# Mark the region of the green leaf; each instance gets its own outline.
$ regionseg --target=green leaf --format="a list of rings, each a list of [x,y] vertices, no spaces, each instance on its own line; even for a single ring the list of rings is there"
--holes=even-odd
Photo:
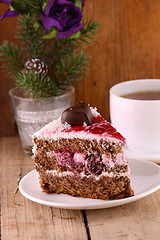
[[[82,11],[82,1],[80,0],[75,0],[75,6],[79,7]]]
[[[9,6],[11,11],[15,11],[15,10],[11,5]]]
[[[33,27],[35,30],[36,32],[41,26],[41,22],[39,20],[35,20],[33,23]]]
[[[45,39],[50,39],[55,38],[58,33],[57,29],[53,27],[51,27],[49,33],[46,35],[42,37]]]
[[[45,0],[42,7],[42,12],[44,13],[48,4],[48,1],[50,0]]]
[[[80,38],[81,34],[81,32],[79,31],[76,33],[74,33],[70,36],[68,37],[71,39]]]
[[[22,14],[27,13],[34,7],[35,7],[35,3],[34,2],[36,1],[30,0],[26,1],[18,0],[12,0],[10,4],[11,8],[15,10],[14,11],[18,12]]]

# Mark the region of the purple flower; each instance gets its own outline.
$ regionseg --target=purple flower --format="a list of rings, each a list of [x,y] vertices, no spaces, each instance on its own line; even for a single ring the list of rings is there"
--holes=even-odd
[[[11,11],[9,8],[4,14],[0,16],[0,20],[1,20],[6,17],[12,17],[17,16],[20,14],[14,11]],[[4,3],[8,5],[10,5],[10,4],[12,0],[0,0],[0,3]]]
[[[13,0],[0,0],[0,2],[4,3],[8,5],[10,5],[10,2]]]
[[[73,33],[77,33],[79,30],[83,28],[83,26],[81,23],[82,16],[81,9],[73,4],[71,1],[63,0],[49,0],[46,8],[44,14],[41,13],[41,15],[42,23],[47,32],[48,31],[49,31],[51,27],[52,27],[56,28],[59,32],[56,37],[61,39],[69,36],[73,34]],[[82,5],[84,4],[84,0],[82,0]]]
[[[85,0],[81,0],[82,4],[82,8],[84,5]]]

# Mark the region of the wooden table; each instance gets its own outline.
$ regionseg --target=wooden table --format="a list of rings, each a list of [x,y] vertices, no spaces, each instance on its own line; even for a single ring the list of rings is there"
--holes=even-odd
[[[0,147],[1,151],[0,160],[1,173],[0,178],[1,190],[0,194],[1,204],[1,240],[51,240],[101,240],[123,240],[127,239],[134,240],[156,240],[160,239],[160,190],[138,201],[121,206],[107,209],[82,211],[58,209],[35,203],[27,199],[20,194],[18,187],[18,183],[23,176],[34,168],[33,161],[30,156],[24,154],[18,137],[0,138]]]

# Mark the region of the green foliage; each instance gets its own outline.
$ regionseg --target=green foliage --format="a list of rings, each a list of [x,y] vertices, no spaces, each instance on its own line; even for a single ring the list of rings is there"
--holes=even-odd
[[[84,26],[84,27],[81,31],[81,36],[78,40],[86,43],[88,44],[92,43],[90,42],[95,40],[93,36],[97,36],[97,32],[96,34],[97,29],[101,28],[100,27],[97,21],[89,20],[84,21],[83,19],[82,23]]]
[[[82,72],[83,70],[83,73],[88,70],[86,67],[86,65],[90,57],[85,54],[82,51],[80,55],[74,51],[73,55],[69,56],[62,57],[61,59],[61,63],[57,65],[57,69],[55,69],[55,74],[53,75],[51,79],[49,76],[42,75],[31,71],[25,72],[26,71],[21,71],[17,74],[16,79],[17,86],[25,90],[26,95],[31,97],[34,98],[46,98],[54,96],[58,96],[59,90],[66,90],[69,85],[74,85],[76,81],[80,81],[83,77]]]
[[[73,85],[78,81],[80,81],[83,77],[83,75],[88,69],[87,70],[86,66],[90,58],[89,56],[82,52],[79,54],[74,51],[72,55],[68,56],[70,55],[61,58],[61,62],[57,67],[57,77],[56,75],[57,80],[57,84],[59,88],[64,90],[68,85]],[[83,74],[82,73],[83,71]]]
[[[4,64],[1,66],[4,68],[8,71],[9,75],[15,77],[15,74],[23,69],[24,65],[23,52],[23,48],[19,49],[19,47],[18,46],[13,44],[14,43],[9,44],[8,41],[5,41],[0,47],[0,54],[3,58]]]
[[[24,91],[26,95],[32,98],[46,98],[59,95],[58,94],[58,88],[52,78],[52,80],[47,76],[36,73],[30,72],[32,71],[24,72],[22,71],[18,73],[16,77],[16,86],[26,91]]]
[[[35,13],[37,12],[38,14],[38,7],[41,7],[42,5],[42,1],[40,0],[22,0],[24,1],[20,0],[12,0],[11,3],[11,9],[22,14],[23,14],[30,12]]]
[[[84,26],[84,28],[79,39],[73,39],[69,38],[61,39],[54,39],[54,41],[52,41],[52,45],[50,47],[50,54],[46,55],[49,59],[50,65],[53,72],[57,66],[57,65],[61,64],[61,58],[66,56],[68,57],[69,56],[74,58],[74,54],[75,50],[79,47],[81,48],[81,51],[83,51],[83,43],[89,44],[94,40],[93,36],[96,36],[96,31],[99,27],[98,23],[95,21],[90,20],[88,21],[83,22]],[[89,61],[84,62],[87,64],[88,62]]]
[[[81,9],[82,9],[82,1],[80,0],[75,0],[75,5]]]
[[[77,47],[77,45],[73,40],[69,39],[54,39],[56,40],[52,41],[51,46],[50,45],[51,50],[47,56],[48,62],[48,66],[49,64],[50,68],[53,76],[55,73],[57,68],[60,66],[61,69],[61,62],[62,58],[64,59],[65,57],[72,56]]]
[[[32,0],[25,0],[22,4],[24,8],[25,4],[27,3],[29,7],[32,6],[31,10],[34,14],[31,19],[30,13],[18,17],[17,38],[21,40],[22,47],[20,48],[12,43],[4,42],[0,48],[0,54],[5,62],[4,66],[10,74],[16,78],[16,85],[26,91],[26,94],[33,98],[46,98],[58,95],[60,90],[65,90],[69,85],[73,85],[82,80],[88,69],[87,67],[90,57],[84,53],[83,46],[91,43],[96,35],[96,31],[99,27],[98,22],[91,20],[83,21],[84,28],[76,35],[80,38],[72,38],[70,37],[62,39],[45,39],[46,32],[40,22],[35,10],[42,6],[43,1],[39,0],[36,1]],[[42,75],[32,71],[26,72],[24,69],[25,63],[29,58],[33,59],[38,58],[46,64],[49,70],[48,75]],[[12,6],[16,8],[19,0],[14,0]]]
[[[29,14],[25,14],[27,15],[21,16],[18,19],[17,34],[17,38],[20,39],[24,48],[27,52],[30,57],[41,57],[44,51],[44,41],[42,37],[44,33],[44,29],[39,27],[40,28],[35,27],[35,19],[31,18]]]

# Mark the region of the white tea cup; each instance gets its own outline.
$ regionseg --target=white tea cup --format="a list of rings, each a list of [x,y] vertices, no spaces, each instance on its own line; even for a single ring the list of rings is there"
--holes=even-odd
[[[160,94],[160,79],[143,79],[141,80],[136,80],[123,82],[113,86],[110,90],[110,112],[111,122],[116,129],[126,138],[127,142],[128,149],[132,151],[146,153],[160,153],[160,95],[158,100],[146,100],[130,99],[124,96],[129,95],[135,93],[153,92],[158,91]]]

